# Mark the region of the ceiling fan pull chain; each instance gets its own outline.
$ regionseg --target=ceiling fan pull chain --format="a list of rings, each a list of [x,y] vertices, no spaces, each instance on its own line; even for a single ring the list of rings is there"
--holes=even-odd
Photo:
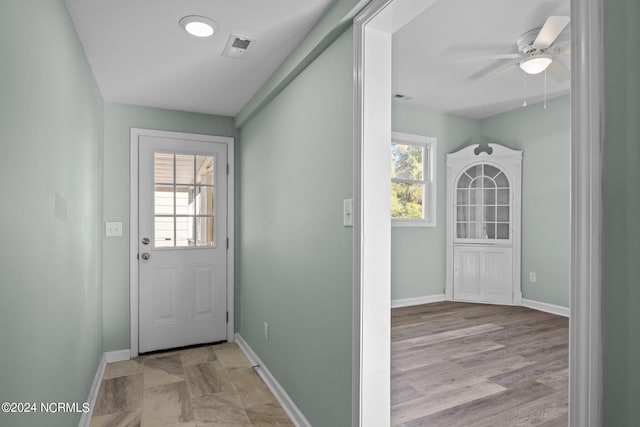
[[[522,107],[526,107],[528,105],[527,102],[527,73],[523,73],[523,103]]]
[[[545,68],[544,75],[544,108],[546,111],[547,107],[547,71]]]

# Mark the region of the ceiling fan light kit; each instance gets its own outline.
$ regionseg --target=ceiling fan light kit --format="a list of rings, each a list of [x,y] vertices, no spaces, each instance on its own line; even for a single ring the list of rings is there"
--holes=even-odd
[[[554,46],[559,36],[570,22],[570,16],[549,16],[542,27],[530,30],[522,34],[516,41],[518,52],[485,55],[478,57],[483,59],[506,60],[510,62],[504,67],[484,78],[485,82],[496,78],[515,68],[516,63],[525,74],[536,75],[548,70],[551,76],[560,83],[569,80],[569,73],[565,66],[554,57],[560,54],[565,54],[569,52],[564,45]]]
[[[551,64],[552,60],[551,56],[542,54],[530,56],[522,60],[519,64],[520,67],[525,73],[533,75],[538,74],[544,71]]]

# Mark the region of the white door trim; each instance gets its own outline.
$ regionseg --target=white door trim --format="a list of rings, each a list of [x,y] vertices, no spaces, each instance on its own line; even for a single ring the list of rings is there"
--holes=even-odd
[[[390,325],[385,311],[390,305],[390,279],[388,272],[390,257],[390,246],[387,241],[389,194],[383,181],[390,173],[389,161],[381,161],[390,151],[384,139],[390,133],[391,73],[391,34],[419,12],[430,6],[435,0],[396,1],[392,0],[373,0],[354,20],[354,252],[353,281],[353,426],[389,426],[390,403],[381,401],[380,396],[390,396],[388,376],[389,355],[386,348],[390,334]],[[601,265],[602,179],[601,152],[603,129],[603,99],[602,0],[571,0],[572,61],[571,164],[571,245],[572,251],[570,345],[570,426],[595,427],[602,423]]]
[[[139,136],[146,136],[221,143],[226,144],[228,148],[228,161],[229,167],[227,196],[228,200],[227,207],[227,234],[229,238],[229,248],[227,252],[227,310],[229,314],[229,319],[227,325],[227,340],[233,342],[234,338],[234,200],[234,138],[228,137],[206,135],[154,130],[135,128],[131,128],[130,139],[130,242],[129,254],[130,258],[130,313],[131,357],[138,357],[138,334],[139,328],[138,308],[139,304],[138,261],[137,257],[138,247],[138,161]]]

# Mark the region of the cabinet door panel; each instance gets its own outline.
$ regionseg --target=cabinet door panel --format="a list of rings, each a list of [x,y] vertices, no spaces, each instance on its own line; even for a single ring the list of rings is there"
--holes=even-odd
[[[482,293],[482,286],[481,282],[482,276],[481,268],[482,260],[482,252],[476,248],[460,247],[454,247],[454,299],[477,301]]]
[[[487,249],[484,254],[486,292],[484,298],[486,302],[507,303],[512,304],[512,250],[509,248],[497,248],[495,249]]]

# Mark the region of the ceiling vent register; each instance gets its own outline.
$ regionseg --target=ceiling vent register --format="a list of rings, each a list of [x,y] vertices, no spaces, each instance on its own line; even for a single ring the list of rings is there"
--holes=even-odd
[[[248,51],[252,48],[255,43],[255,41],[246,37],[231,34],[228,40],[225,48],[223,52],[222,56],[228,57],[236,59],[241,59],[245,57]]]

